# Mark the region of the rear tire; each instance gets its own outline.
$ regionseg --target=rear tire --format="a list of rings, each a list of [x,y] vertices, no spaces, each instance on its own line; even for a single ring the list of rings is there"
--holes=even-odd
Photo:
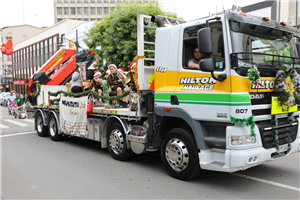
[[[63,136],[61,135],[59,135],[59,131],[58,131],[59,129],[58,124],[54,115],[52,114],[51,114],[49,119],[48,130],[49,136],[52,141],[59,141],[63,139]]]
[[[126,136],[124,133],[124,131],[120,124],[114,124],[109,128],[107,136],[107,142],[109,151],[112,157],[117,160],[124,161],[129,159],[134,156],[134,154],[132,150],[127,148],[126,137]]]
[[[197,150],[196,144],[191,132],[189,130],[181,128],[174,128],[169,131],[166,136],[163,140],[160,153],[162,162],[165,168],[169,175],[177,179],[184,180],[188,180],[196,176],[201,172]]]
[[[37,134],[41,137],[43,137],[48,136],[47,127],[42,124],[44,124],[43,121],[42,114],[39,112],[38,111],[35,117],[35,129],[37,130]]]

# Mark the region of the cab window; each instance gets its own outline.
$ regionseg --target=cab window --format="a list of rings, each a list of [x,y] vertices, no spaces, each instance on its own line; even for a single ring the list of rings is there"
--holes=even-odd
[[[194,52],[197,47],[197,34],[198,30],[206,27],[205,23],[197,26],[188,27],[184,30],[183,43],[183,57],[182,62],[183,68],[187,69],[200,70],[196,68],[190,68],[188,64],[189,62],[194,61],[198,62],[197,58],[195,58],[194,53]],[[216,70],[220,71],[224,70],[225,66],[224,50],[224,46],[222,30],[222,26],[221,22],[213,22],[215,23],[210,23],[210,27],[212,32],[213,48],[213,52],[212,56],[214,61]],[[202,55],[202,59],[208,57],[208,55]]]

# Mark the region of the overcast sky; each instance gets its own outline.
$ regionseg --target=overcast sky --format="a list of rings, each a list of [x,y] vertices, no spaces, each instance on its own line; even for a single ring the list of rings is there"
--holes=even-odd
[[[0,0],[0,28],[7,26],[26,24],[42,27],[43,26],[50,26],[54,24],[54,14],[53,9],[54,5],[53,0]],[[178,16],[183,18],[188,21],[194,19],[206,16],[211,12],[221,11],[223,9],[223,5],[225,9],[230,9],[234,3],[236,6],[243,6],[263,1],[263,0],[208,0],[159,0],[162,6],[165,11],[169,11],[176,12]]]

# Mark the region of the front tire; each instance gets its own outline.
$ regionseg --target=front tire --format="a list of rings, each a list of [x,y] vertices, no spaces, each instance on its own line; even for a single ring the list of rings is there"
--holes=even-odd
[[[59,141],[63,139],[63,136],[61,135],[59,135],[59,129],[57,121],[54,115],[52,114],[51,114],[49,119],[48,130],[49,136],[52,141]]]
[[[124,133],[124,131],[120,124],[114,124],[108,131],[107,140],[108,148],[111,155],[114,159],[118,160],[123,161],[127,160],[133,156],[134,154],[131,149],[128,149],[127,146],[126,140],[126,136]]]
[[[174,128],[169,131],[163,141],[161,147],[161,152],[160,150],[161,158],[162,162],[165,168],[169,175],[177,179],[184,180],[188,180],[198,175],[201,171],[199,164],[199,160],[197,151],[197,147],[191,132],[189,130],[181,128]]]
[[[42,114],[39,112],[38,112],[35,117],[35,129],[37,130],[37,134],[41,137],[49,136],[48,135],[47,128],[48,127],[44,126]]]

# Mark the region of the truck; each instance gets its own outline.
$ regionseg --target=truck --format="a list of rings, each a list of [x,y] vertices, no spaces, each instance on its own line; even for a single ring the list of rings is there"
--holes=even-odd
[[[137,13],[137,44],[138,48],[137,65],[137,82],[138,86],[137,109],[94,107],[88,117],[85,112],[93,94],[78,98],[60,96],[59,107],[54,105],[45,106],[53,97],[51,91],[66,91],[64,85],[56,86],[42,85],[37,105],[45,104],[34,108],[27,107],[29,114],[35,118],[35,127],[39,136],[48,136],[55,141],[60,140],[66,136],[80,137],[101,142],[101,148],[107,148],[114,159],[122,161],[127,160],[136,154],[158,152],[164,167],[168,174],[176,179],[187,180],[197,176],[203,170],[209,170],[232,173],[285,157],[300,151],[299,114],[299,102],[290,110],[282,109],[276,98],[279,94],[275,80],[281,65],[291,66],[298,74],[300,70],[299,59],[299,31],[283,22],[278,22],[265,17],[258,17],[235,10],[227,10],[213,15],[188,22],[161,16],[148,16]],[[198,68],[189,68],[188,64],[196,47],[202,55]],[[250,83],[248,72],[254,65],[261,77],[256,79],[256,84]],[[155,38],[151,41],[144,40],[147,28],[156,29]],[[81,116],[73,121],[69,119],[75,115]],[[278,107],[277,113],[273,113],[274,104]],[[150,45],[154,45],[155,50],[151,50]],[[144,56],[155,54],[153,58]]]

